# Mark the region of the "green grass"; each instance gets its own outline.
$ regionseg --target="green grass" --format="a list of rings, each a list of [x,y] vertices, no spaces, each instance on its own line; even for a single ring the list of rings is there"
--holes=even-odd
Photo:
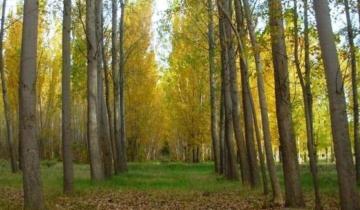
[[[213,163],[186,164],[177,162],[173,163],[149,162],[145,163],[130,163],[128,172],[105,181],[96,183],[90,181],[89,165],[75,165],[75,195],[80,197],[89,193],[100,192],[104,191],[119,192],[135,191],[138,192],[173,192],[185,194],[189,192],[198,193],[210,192],[208,193],[219,192],[233,192],[249,195],[249,189],[242,189],[240,181],[229,181],[220,176],[213,174]],[[62,163],[52,163],[42,162],[42,174],[43,186],[47,202],[51,202],[62,195]],[[319,169],[320,185],[321,191],[324,195],[328,195],[336,198],[338,190],[335,167],[332,165],[320,164]],[[22,186],[22,178],[20,173],[16,174],[12,174],[9,170],[9,165],[5,162],[0,162],[0,189],[12,189],[20,191]],[[307,196],[312,197],[312,179],[308,167],[304,165],[301,168],[301,176],[302,186]],[[278,173],[282,186],[283,184],[282,169],[278,165]],[[5,198],[2,198],[0,193],[0,208]],[[254,192],[260,194],[261,187]]]

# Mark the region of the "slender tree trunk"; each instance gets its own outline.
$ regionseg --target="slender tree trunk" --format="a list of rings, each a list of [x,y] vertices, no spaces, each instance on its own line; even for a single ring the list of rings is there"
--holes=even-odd
[[[269,122],[268,111],[268,107],[266,98],[264,81],[263,74],[263,70],[261,60],[260,51],[258,43],[256,37],[254,25],[251,17],[251,13],[250,6],[248,0],[243,0],[244,9],[251,43],[255,61],[256,67],[257,79],[258,91],[260,106],[262,123],[264,144],[267,164],[269,174],[272,188],[273,195],[273,199],[274,203],[278,205],[282,205],[283,201],[280,185],[276,173],[276,169],[273,156],[274,158],[272,147],[272,141]]]
[[[97,57],[97,61],[98,79],[97,77],[98,85],[98,96],[97,100],[98,112],[98,116],[99,128],[98,126],[99,139],[101,143],[102,152],[103,156],[103,161],[105,177],[109,179],[112,175],[112,160],[111,145],[109,129],[107,112],[106,107],[106,102],[104,92],[104,66],[107,64],[103,62],[105,58],[103,57],[104,53],[103,20],[103,0],[96,0],[96,21],[97,43],[98,48]]]
[[[251,175],[249,163],[248,158],[248,153],[241,124],[240,116],[239,103],[239,96],[236,68],[235,60],[236,54],[233,47],[233,41],[231,37],[231,41],[226,41],[228,53],[227,57],[224,57],[223,60],[225,60],[229,63],[228,67],[230,71],[230,86],[232,105],[232,113],[233,125],[235,136],[238,152],[238,156],[240,161],[241,175],[242,183],[245,185],[249,185],[251,182]],[[227,12],[222,5],[218,3],[219,10],[224,14],[225,21],[229,24],[228,26],[230,29],[229,34],[231,34],[233,27],[231,21],[232,8],[230,6],[230,12]],[[220,31],[222,30],[220,27]],[[225,76],[222,77],[225,78]]]
[[[239,36],[238,38],[239,46],[240,67],[241,73],[242,96],[243,104],[243,109],[245,129],[245,135],[247,151],[248,159],[249,162],[251,186],[254,187],[258,186],[260,182],[259,175],[259,170],[257,156],[255,147],[254,136],[253,117],[251,108],[251,104],[249,88],[248,73],[248,69],[243,42],[243,38],[245,34],[243,28],[245,28],[243,18],[241,0],[235,0],[235,6],[237,27]]]
[[[125,120],[124,111],[125,111],[123,94],[124,94],[123,88],[124,76],[124,64],[125,60],[124,56],[124,42],[123,44],[124,38],[124,31],[125,5],[123,0],[119,3],[121,4],[121,11],[119,31],[120,37],[120,44],[119,48],[120,52],[120,56],[119,67],[118,72],[116,72],[115,85],[115,107],[116,113],[115,117],[116,125],[115,133],[117,146],[118,164],[118,172],[123,172],[127,171],[126,149],[125,132],[125,124],[124,126]]]
[[[120,163],[121,159],[120,157],[121,153],[119,152],[121,147],[120,142],[118,137],[120,132],[119,121],[119,107],[120,107],[119,103],[120,99],[119,94],[119,73],[118,66],[119,68],[118,59],[118,54],[117,56],[118,50],[117,44],[118,38],[117,26],[118,24],[117,19],[118,17],[117,0],[112,0],[112,50],[111,48],[112,56],[112,63],[111,63],[113,75],[114,97],[114,106],[113,108],[114,112],[113,125],[114,129],[113,130],[114,136],[113,140],[114,150],[113,150],[115,170],[115,174],[119,174],[121,171]]]
[[[220,105],[220,109],[219,132],[219,141],[220,139],[219,146],[220,150],[219,154],[220,156],[219,169],[220,174],[224,174],[224,166],[225,148],[224,144],[225,140],[225,117],[224,98],[224,85],[222,80],[221,85],[221,92]],[[221,77],[223,78],[223,73],[221,73]]]
[[[298,21],[297,0],[294,0],[294,49],[295,65],[302,89],[304,102],[304,108],[306,124],[307,143],[309,160],[310,160],[310,170],[312,175],[315,197],[315,209],[321,210],[322,208],[319,189],[317,169],[317,162],[315,145],[314,140],[313,122],[313,118],[311,82],[311,74],[309,45],[308,12],[308,4],[307,0],[304,0],[304,28],[305,56],[305,79],[301,71],[299,56],[299,52]]]
[[[87,57],[88,63],[87,67],[88,75],[88,141],[89,145],[90,157],[91,177],[93,181],[98,181],[104,179],[104,166],[103,166],[101,149],[98,132],[98,127],[97,104],[98,91],[97,86],[98,82],[97,59],[97,53],[96,26],[96,0],[86,0],[86,12],[87,10],[86,20],[87,50],[88,48]]]
[[[232,34],[231,23],[227,20],[226,15],[231,14],[231,0],[218,0],[218,5],[223,9],[219,9],[219,18],[220,36],[222,59],[222,64],[224,88],[225,119],[225,147],[226,153],[225,157],[227,157],[226,166],[227,164],[226,177],[229,179],[235,180],[239,178],[239,174],[236,161],[236,154],[234,146],[233,137],[233,104],[231,90],[231,70],[232,66],[231,62],[234,62],[235,57],[232,47]]]
[[[63,48],[63,61],[62,84],[62,141],[63,145],[62,149],[63,161],[64,185],[64,193],[71,193],[73,190],[73,179],[74,175],[73,168],[72,138],[71,129],[71,0],[64,0],[63,28],[63,40],[62,44]]]
[[[105,122],[108,129],[109,135],[110,150],[112,158],[109,159],[114,162],[113,166],[115,174],[117,174],[116,168],[117,164],[116,153],[116,148],[114,136],[114,132],[113,117],[111,109],[111,103],[110,82],[110,72],[105,51],[104,41],[102,41],[103,45],[102,55],[103,61],[104,74],[105,88],[105,103],[104,107],[106,107],[106,112],[107,116],[106,118],[107,122]],[[104,16],[103,14],[102,24],[104,24]],[[115,14],[115,21],[116,19],[116,12]],[[116,28],[115,26],[115,30],[116,32]]]
[[[263,191],[266,196],[269,192],[267,177],[266,170],[266,165],[262,147],[260,130],[258,125],[256,112],[252,95],[250,94],[251,108],[253,116],[253,120],[255,131],[257,146],[259,155],[261,172],[263,185]],[[248,91],[250,92],[250,90]]]
[[[25,0],[24,4],[23,27],[22,37],[21,60],[19,92],[19,129],[19,139],[22,147],[21,156],[23,175],[24,205],[24,209],[28,209],[35,210],[44,209],[44,203],[40,168],[39,147],[37,139],[36,122],[36,91],[37,45],[39,8],[37,0]]]
[[[284,32],[282,11],[281,0],[269,0],[270,21],[271,31],[272,48],[274,71],[277,115],[278,127],[280,138],[285,184],[285,193],[286,197],[285,201],[285,205],[289,207],[304,207],[304,201],[300,181],[299,165],[297,157],[297,151],[293,127],[291,112],[288,65],[285,41],[284,36]]]
[[[4,27],[5,23],[6,7],[7,0],[3,0],[2,10],[2,14],[0,34],[0,70],[2,89],[3,97],[5,120],[7,132],[7,141],[10,159],[11,166],[11,170],[14,174],[18,171],[18,167],[16,157],[14,138],[13,125],[12,126],[13,121],[10,106],[9,98],[7,89],[7,85],[4,67],[3,46],[3,42],[5,30]]]
[[[359,198],[356,185],[356,175],[352,155],[347,115],[343,81],[335,43],[333,33],[329,11],[328,0],[314,0],[314,7],[320,44],[325,70],[329,99],[333,138],[336,161],[336,165],[340,190],[340,198],[341,208],[345,210],[356,209],[360,209]]]
[[[219,172],[220,171],[219,166],[220,159],[219,154],[219,142],[217,130],[217,120],[216,107],[217,109],[216,102],[216,80],[215,76],[216,72],[215,59],[215,52],[216,46],[214,34],[214,15],[213,13],[214,9],[214,5],[212,0],[207,0],[208,6],[208,31],[209,53],[209,66],[210,76],[209,74],[210,80],[210,98],[211,110],[211,122],[212,144],[213,154],[215,166],[215,172]]]
[[[354,35],[350,14],[349,2],[348,0],[344,0],[345,9],[347,24],[347,30],[349,46],[350,50],[351,72],[352,78],[351,76],[352,82],[353,104],[354,126],[354,144],[356,168],[356,175],[357,183],[360,184],[360,150],[359,127],[359,105],[358,101],[357,78],[357,69],[356,52],[356,48],[354,42]]]

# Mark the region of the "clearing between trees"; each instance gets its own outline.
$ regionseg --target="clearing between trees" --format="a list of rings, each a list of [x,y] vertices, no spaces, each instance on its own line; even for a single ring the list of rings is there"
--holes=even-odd
[[[252,191],[241,186],[240,181],[229,181],[224,178],[213,173],[213,163],[189,164],[160,162],[138,163],[130,163],[128,172],[100,183],[94,183],[90,181],[88,165],[75,165],[75,192],[69,196],[65,196],[62,192],[62,163],[48,161],[42,163],[42,173],[44,192],[47,209],[71,209],[75,210],[106,209],[280,209],[272,206],[270,198],[263,195],[262,188]],[[22,209],[22,189],[21,174],[10,174],[7,163],[2,162],[0,168],[0,209]],[[328,164],[319,164],[320,185],[323,195],[325,209],[338,209],[339,205],[337,197],[337,184],[335,166]],[[304,191],[307,205],[306,209],[313,209],[312,187],[311,176],[304,164],[301,176],[301,181]],[[280,165],[277,168],[281,184],[283,185]]]

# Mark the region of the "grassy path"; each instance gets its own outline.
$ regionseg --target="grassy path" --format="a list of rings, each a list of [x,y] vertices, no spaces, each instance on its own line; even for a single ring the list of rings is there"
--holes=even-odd
[[[53,164],[48,162],[43,164],[42,169],[43,184],[48,208],[53,209],[118,209],[272,209],[268,201],[270,197],[262,196],[261,189],[253,191],[242,188],[240,182],[230,182],[212,173],[212,164],[204,163],[196,165],[190,165],[179,163],[132,163],[129,168],[129,172],[101,183],[92,183],[89,179],[89,167],[85,165],[75,165],[75,193],[69,197],[62,195],[62,167],[60,163]],[[8,172],[7,166],[3,162],[0,166],[0,209],[22,209],[21,174],[14,175]],[[324,190],[324,197],[327,209],[337,209],[336,188],[336,181],[333,168],[328,166],[323,166],[321,174],[321,184]],[[310,175],[304,167],[302,176],[303,186],[305,191],[308,208],[311,209],[312,202],[311,181]]]

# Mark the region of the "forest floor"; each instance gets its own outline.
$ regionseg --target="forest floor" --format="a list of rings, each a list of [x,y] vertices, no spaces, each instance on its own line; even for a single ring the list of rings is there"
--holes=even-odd
[[[270,196],[264,196],[261,189],[252,190],[241,187],[240,182],[228,181],[213,173],[213,164],[205,163],[191,165],[179,163],[130,163],[129,172],[100,183],[91,183],[89,175],[89,167],[85,165],[75,165],[75,192],[70,196],[62,195],[62,163],[44,162],[42,166],[42,173],[43,185],[47,208],[63,210],[120,209],[198,209],[281,209],[270,206]],[[0,209],[22,209],[22,182],[21,174],[10,174],[8,165],[4,162],[0,162]],[[336,172],[333,165],[320,165],[320,181],[325,209],[338,209]],[[311,176],[306,166],[302,166],[302,184],[308,209],[313,209],[312,188]],[[279,176],[281,171],[279,166]]]

